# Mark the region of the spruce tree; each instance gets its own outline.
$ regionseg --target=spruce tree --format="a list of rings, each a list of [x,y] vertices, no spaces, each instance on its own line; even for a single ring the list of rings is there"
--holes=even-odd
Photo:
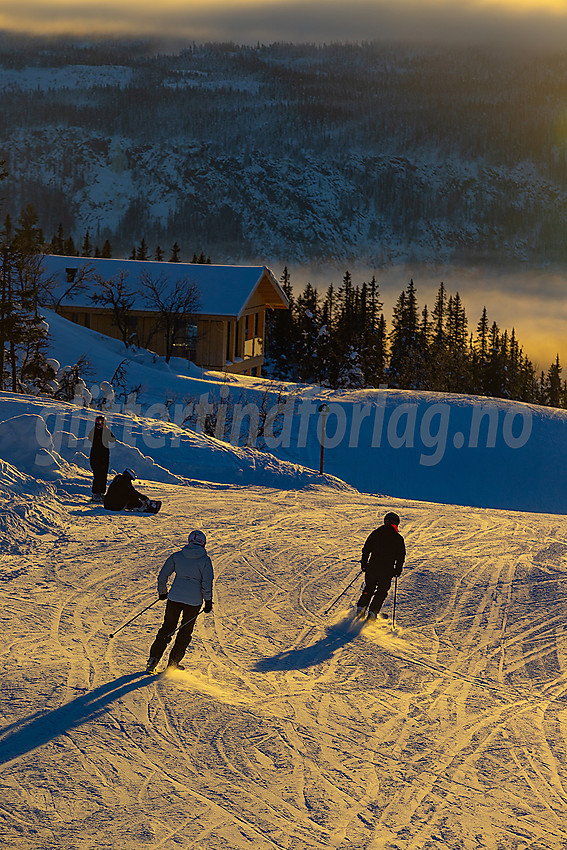
[[[270,310],[266,311],[265,350],[265,363],[263,371],[267,376],[289,381],[296,380],[296,354],[297,338],[296,309],[290,275],[286,265],[282,273],[279,283],[290,304],[289,310]]]
[[[58,255],[63,255],[65,251],[65,240],[63,226],[60,222],[57,231],[52,238],[49,248],[51,254]]]
[[[361,363],[364,380],[364,386],[377,387],[384,382],[384,376],[386,361],[386,344],[385,323],[382,311],[383,304],[380,300],[378,285],[374,275],[369,284],[364,283],[361,289],[360,298],[360,314],[359,321],[361,330],[360,335]]]
[[[22,211],[15,229],[12,244],[13,250],[23,255],[28,256],[41,253],[43,247],[43,239],[41,229],[37,226],[38,222],[38,215],[33,205],[28,204]]]
[[[320,368],[319,357],[319,334],[320,328],[318,294],[316,289],[308,282],[303,291],[298,297],[296,303],[297,331],[296,368],[299,381],[303,383],[319,383]]]
[[[545,377],[544,387],[544,391],[543,395],[545,404],[551,407],[559,408],[564,406],[564,402],[563,387],[561,379],[562,368],[560,364],[559,355],[557,355],[555,361],[551,364]]]
[[[337,351],[336,336],[337,331],[336,322],[336,292],[332,282],[328,287],[320,311],[320,327],[318,341],[319,375],[319,380],[321,384],[332,387],[337,386],[338,376],[340,365],[340,356]]]
[[[454,296],[450,296],[447,305],[445,329],[445,336],[447,349],[445,359],[445,388],[452,393],[471,391],[471,374],[468,344],[467,321],[466,314],[458,291]]]
[[[71,235],[65,242],[64,249],[64,256],[78,256],[75,244],[73,239]]]
[[[89,232],[88,228],[85,234],[81,247],[81,257],[91,257],[93,252],[93,248]]]
[[[140,261],[144,261],[148,260],[149,255],[148,254],[148,249],[145,237],[143,237],[138,247],[135,252],[135,259]]]
[[[420,365],[418,356],[419,348],[419,339],[418,316],[416,290],[412,279],[405,290],[401,292],[394,307],[390,337],[390,359],[387,374],[389,384],[394,387],[401,388],[416,388],[419,384],[420,376],[419,371]]]

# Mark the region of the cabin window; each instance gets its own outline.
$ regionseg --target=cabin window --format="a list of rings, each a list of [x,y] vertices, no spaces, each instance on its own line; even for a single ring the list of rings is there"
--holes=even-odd
[[[259,315],[257,312],[254,316],[246,317],[246,330],[244,348],[244,357],[254,357],[262,355],[263,349],[263,339],[258,335],[259,331]],[[250,328],[250,339],[248,332]],[[252,333],[252,327],[254,332]]]
[[[87,313],[85,313],[84,320],[84,325],[87,329],[91,327],[91,315]]]
[[[197,338],[197,324],[188,324],[183,331],[178,334],[173,345],[173,356],[187,359],[192,362],[196,361]]]
[[[77,272],[77,268],[66,268],[65,271],[66,271],[67,283],[74,283],[76,276]]]
[[[197,338],[197,334],[198,328],[196,324],[189,324],[187,328],[187,339],[188,359],[192,362],[196,362]]]

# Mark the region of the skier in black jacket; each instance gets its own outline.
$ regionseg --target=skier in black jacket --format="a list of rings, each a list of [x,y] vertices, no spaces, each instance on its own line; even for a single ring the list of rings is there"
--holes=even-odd
[[[150,501],[147,497],[137,491],[133,486],[132,482],[137,477],[132,469],[125,469],[123,473],[118,474],[111,483],[104,498],[104,507],[109,510],[118,511],[125,509],[146,512],[148,508]]]
[[[404,540],[398,530],[400,519],[397,514],[390,512],[385,515],[383,525],[372,532],[367,539],[363,548],[361,561],[362,569],[365,573],[365,583],[362,594],[357,604],[359,615],[368,607],[368,615],[372,620],[376,618],[389,591],[393,577],[401,575],[406,553]]]
[[[95,420],[95,425],[91,429],[87,437],[92,444],[90,452],[90,463],[93,473],[92,496],[91,501],[95,502],[102,503],[106,492],[110,453],[109,446],[116,438],[106,424],[106,418],[102,415],[98,415]]]

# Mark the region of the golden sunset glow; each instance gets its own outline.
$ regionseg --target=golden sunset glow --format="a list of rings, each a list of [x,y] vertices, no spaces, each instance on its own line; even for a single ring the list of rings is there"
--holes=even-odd
[[[512,13],[538,12],[539,13],[551,12],[557,14],[567,14],[567,0],[475,0],[473,5],[481,9],[500,8]]]
[[[164,0],[158,4],[150,0],[24,0],[6,0],[0,10],[0,29],[46,34],[137,35],[238,41],[242,42],[292,40],[300,41],[355,40],[402,38],[447,41],[513,40],[519,38],[526,41],[564,43],[567,36],[567,0],[468,0],[458,3],[453,0],[355,0],[347,5],[337,0],[208,0]]]

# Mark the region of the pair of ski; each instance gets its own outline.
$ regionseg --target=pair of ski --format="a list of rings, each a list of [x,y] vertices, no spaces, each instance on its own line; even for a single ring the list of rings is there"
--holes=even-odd
[[[375,613],[370,611],[366,608],[357,608],[354,615],[354,620],[367,620],[371,622],[379,620],[384,620],[388,619],[388,614],[381,612]]]
[[[165,672],[168,670],[185,670],[186,668],[180,664],[167,665],[167,667],[162,671],[158,671],[158,667],[159,661],[154,664],[148,663],[145,669],[145,673],[150,675],[154,674],[158,674],[161,672]]]

